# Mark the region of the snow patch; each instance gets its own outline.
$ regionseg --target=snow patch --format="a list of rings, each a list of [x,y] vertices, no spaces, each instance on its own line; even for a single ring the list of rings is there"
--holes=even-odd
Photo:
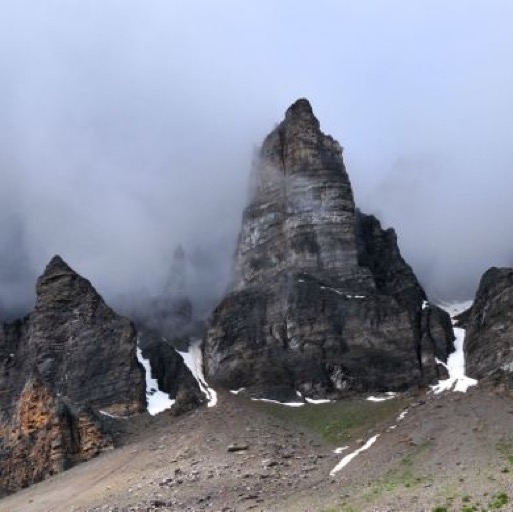
[[[334,401],[327,399],[317,399],[305,398],[306,401],[311,404],[318,404],[331,403]]]
[[[247,388],[243,387],[236,390],[230,390],[230,393],[234,394],[232,395],[237,395],[246,389]]]
[[[454,303],[445,303],[443,302],[438,304],[441,308],[445,310],[452,318],[467,310],[472,306],[473,302],[472,300],[465,301]],[[454,319],[453,322],[454,324]]]
[[[305,402],[282,402],[275,400],[263,398],[251,398],[252,401],[260,401],[269,403],[273,403],[287,406],[292,407],[301,407],[305,405]]]
[[[513,362],[508,362],[510,363],[506,363],[501,366],[501,369],[506,372],[510,372],[509,373],[513,372]]]
[[[361,295],[356,295],[348,294],[347,292],[343,292],[339,290],[329,287],[324,286],[320,286],[320,289],[324,290],[328,290],[333,292],[339,295],[343,296],[348,299],[365,299],[366,297],[367,296]]]
[[[350,447],[348,446],[342,446],[344,447],[339,447],[332,451],[334,452],[332,453],[339,454],[348,449]]]
[[[430,387],[436,395],[444,391],[466,392],[468,388],[477,385],[477,380],[469,377],[465,375],[465,358],[464,351],[465,329],[454,327],[454,333],[456,338],[454,342],[455,351],[450,354],[446,363],[436,359],[437,364],[444,366],[449,374],[449,379],[439,380],[438,384]],[[453,317],[466,310],[473,304],[470,300],[465,302],[443,306]]]
[[[151,370],[151,366],[149,360],[143,357],[141,349],[138,346],[137,351],[137,359],[143,366],[145,370],[146,380],[146,387],[147,409],[150,415],[155,415],[171,407],[175,402],[175,400],[169,398],[169,395],[159,389],[157,380],[152,377]]]
[[[402,421],[405,417],[407,415],[408,411],[406,408],[405,410],[401,412],[397,418],[397,421]]]
[[[125,416],[121,416],[112,414],[102,410],[99,410],[99,413],[104,416],[116,419],[122,419],[124,420],[129,419]]]
[[[330,476],[332,476],[342,469],[358,455],[362,452],[370,448],[375,442],[379,436],[379,434],[377,434],[370,438],[362,447],[347,455],[334,467],[330,473]]]
[[[374,402],[380,402],[388,400],[395,398],[397,394],[394,392],[388,392],[387,391],[386,396],[369,396],[366,400]]]
[[[422,304],[422,310],[423,310],[429,307],[429,302],[426,300],[424,300]]]
[[[217,395],[216,391],[209,387],[204,377],[203,370],[203,359],[201,347],[201,340],[196,339],[191,341],[187,352],[177,351],[180,355],[196,380],[203,394],[207,397],[208,403],[208,407],[214,407],[217,403]]]

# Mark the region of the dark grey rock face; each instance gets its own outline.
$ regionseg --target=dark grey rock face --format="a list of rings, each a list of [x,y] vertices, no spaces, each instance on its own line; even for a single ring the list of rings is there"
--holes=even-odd
[[[26,395],[27,383],[35,379],[38,384],[33,390],[39,401],[40,410],[60,410],[62,404],[70,404],[71,410],[80,410],[84,405],[93,410],[121,416],[144,412],[146,407],[144,370],[137,361],[136,352],[137,335],[133,324],[110,309],[88,281],[72,270],[60,257],[56,256],[50,262],[37,282],[37,298],[34,311],[24,319],[8,324],[3,324],[0,329],[0,428],[15,433],[20,428],[16,416],[21,401]],[[45,451],[45,436],[37,432],[37,409],[33,414],[36,420],[30,420],[32,436],[38,437],[38,450]],[[59,433],[62,414],[56,412],[41,428],[49,429],[52,424]],[[12,446],[10,450],[19,459],[25,456],[29,462],[30,454]],[[12,467],[12,460],[7,456],[0,461],[3,468]],[[37,472],[38,478],[45,474],[44,463]],[[107,439],[104,443],[98,441],[97,446],[111,446]],[[19,477],[26,484],[36,480]],[[102,431],[92,427],[98,439]],[[53,404],[43,404],[46,396]],[[26,448],[30,449],[31,444],[27,441]],[[82,413],[78,412],[76,422]]]
[[[462,319],[466,323],[467,331],[465,345],[467,375],[480,379],[491,377],[503,381],[513,388],[513,268],[497,268],[493,267],[486,271],[480,282],[472,308],[465,315]]]
[[[342,158],[342,147],[332,138],[322,133],[308,101],[303,98],[289,108],[283,121],[265,140],[252,172],[253,195],[243,217],[231,290],[215,309],[210,320],[204,352],[207,376],[218,385],[232,389],[246,387],[249,393],[283,397],[295,395],[296,389],[311,397],[353,391],[400,390],[438,375],[434,356],[445,359],[452,346],[453,334],[448,316],[422,304],[426,297],[412,270],[401,257],[393,230],[383,230],[376,218],[356,212],[350,183]]]

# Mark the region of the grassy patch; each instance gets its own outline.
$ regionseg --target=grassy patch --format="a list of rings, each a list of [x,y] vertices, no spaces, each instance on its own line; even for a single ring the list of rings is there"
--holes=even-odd
[[[505,492],[501,492],[497,494],[493,497],[493,498],[488,505],[490,509],[500,509],[504,507],[509,502],[509,498],[508,496]]]
[[[338,446],[368,433],[367,431],[373,429],[386,419],[393,419],[405,408],[407,401],[403,399],[397,398],[396,399],[379,402],[372,402],[364,400],[347,400],[324,404],[308,404],[302,407],[295,408],[266,402],[253,401],[254,406],[274,416],[302,426],[319,433],[324,440]]]

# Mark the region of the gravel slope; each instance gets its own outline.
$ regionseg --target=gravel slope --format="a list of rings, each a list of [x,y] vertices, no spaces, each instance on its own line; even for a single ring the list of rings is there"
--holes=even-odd
[[[333,477],[328,474],[341,458],[367,440],[365,436],[340,455],[333,454],[333,446],[322,441],[318,435],[286,421],[269,415],[255,404],[229,394],[220,394],[217,407],[203,409],[177,419],[165,413],[153,418],[143,417],[121,423],[118,438],[125,446],[0,501],[0,512],[165,511],[324,511],[431,511],[438,505],[457,512],[467,505],[489,510],[500,493],[513,500],[513,423],[513,400],[507,395],[483,387],[470,389],[467,394],[449,393],[411,397],[408,414],[397,424],[395,414],[367,435],[381,433],[376,443]],[[513,504],[507,503],[499,510],[513,510]]]

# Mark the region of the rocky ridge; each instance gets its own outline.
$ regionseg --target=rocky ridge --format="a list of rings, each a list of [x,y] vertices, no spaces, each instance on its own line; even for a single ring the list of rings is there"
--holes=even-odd
[[[291,398],[298,390],[304,395],[317,398],[350,392],[400,390],[429,381],[440,373],[434,357],[445,359],[453,347],[453,334],[449,317],[442,311],[427,304],[425,295],[412,270],[401,256],[393,230],[383,230],[378,220],[356,211],[350,182],[343,162],[341,146],[331,137],[323,133],[308,101],[301,98],[287,110],[284,120],[266,137],[252,170],[252,197],[243,215],[231,289],[214,310],[210,320],[204,352],[207,376],[217,385],[231,389],[246,388],[246,393],[280,399]]]

